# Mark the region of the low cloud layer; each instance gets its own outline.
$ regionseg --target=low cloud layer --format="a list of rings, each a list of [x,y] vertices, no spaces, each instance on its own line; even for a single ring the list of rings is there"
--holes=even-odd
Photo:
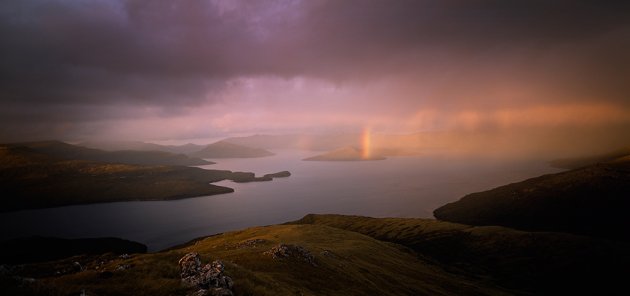
[[[630,126],[630,82],[630,4],[623,1],[351,1],[66,1],[1,1],[0,6],[0,31],[3,41],[0,51],[0,138],[5,141],[57,138],[73,140],[95,137],[159,139],[195,137],[216,137],[233,134],[298,132],[355,131],[367,125],[384,132],[508,129],[515,127],[548,128]]]

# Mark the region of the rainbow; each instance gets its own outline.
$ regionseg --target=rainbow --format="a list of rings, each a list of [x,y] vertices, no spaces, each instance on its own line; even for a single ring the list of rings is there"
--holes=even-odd
[[[371,155],[370,156],[371,150],[371,128],[367,127],[363,129],[361,140],[362,147],[361,156],[364,159],[369,159]]]

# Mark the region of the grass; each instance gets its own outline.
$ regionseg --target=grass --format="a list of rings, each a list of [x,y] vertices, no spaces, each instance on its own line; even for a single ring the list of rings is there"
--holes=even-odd
[[[593,165],[555,174],[550,174],[503,186],[487,191],[469,194],[458,201],[443,206],[433,211],[437,219],[473,225],[498,225],[530,231],[557,231],[601,237],[630,242],[630,234],[627,230],[630,225],[630,218],[627,214],[630,208],[630,160],[621,160]]]
[[[275,177],[285,177],[291,174],[286,171],[259,177],[249,172],[233,172],[226,170],[209,170],[193,167],[157,165],[140,165],[63,159],[43,154],[31,148],[13,145],[0,145],[0,212],[36,208],[43,208],[79,204],[139,200],[169,200],[234,192],[232,188],[214,185],[210,183],[228,179],[237,182],[271,181]]]
[[[177,166],[153,166],[106,163],[76,160],[65,160],[47,156],[22,147],[1,146],[0,152],[0,211],[10,211],[24,209],[50,207],[77,204],[137,200],[165,200],[233,192],[233,189],[209,184],[230,177],[233,172],[217,170],[206,170],[198,168]]]
[[[442,268],[420,258],[404,247],[378,240],[362,234],[322,225],[277,225],[265,227],[256,227],[209,237],[180,248],[153,254],[139,254],[127,259],[116,258],[98,269],[113,271],[113,276],[104,279],[99,277],[99,273],[90,262],[83,263],[89,270],[67,275],[39,278],[38,283],[50,288],[54,295],[67,295],[84,290],[91,295],[183,295],[189,292],[180,285],[177,261],[187,252],[199,252],[204,263],[220,258],[226,265],[226,274],[235,279],[234,291],[236,295],[490,295],[506,294],[502,289],[490,287],[486,284],[446,272]],[[316,267],[296,258],[275,259],[263,253],[279,243],[299,245],[307,249],[315,257]],[[242,243],[258,238],[263,241],[250,247]],[[115,270],[119,264],[131,264],[132,268],[122,271]],[[68,260],[82,260],[75,258]]]
[[[376,218],[336,215],[308,215],[292,224],[323,225],[360,233],[376,239],[402,245],[415,251],[419,257],[443,267],[449,272],[466,276],[471,276],[481,281],[488,281],[517,293],[551,294],[578,293],[590,292],[595,294],[612,293],[623,288],[623,273],[617,272],[630,262],[630,244],[562,233],[546,232],[526,232],[498,226],[483,226],[479,227],[427,219],[389,218]]]
[[[189,292],[180,285],[177,260],[189,252],[199,252],[204,263],[219,259],[226,264],[226,273],[235,281],[234,291],[236,295],[519,295],[542,294],[598,294],[615,295],[616,291],[623,291],[625,274],[619,271],[630,263],[627,244],[561,233],[519,231],[503,227],[491,226],[477,227],[428,219],[380,218],[334,215],[307,215],[302,219],[286,224],[252,228],[200,238],[183,245],[161,252],[149,254],[137,254],[128,259],[105,255],[100,257],[82,256],[54,262],[22,266],[20,276],[31,276],[38,271],[38,281],[22,289],[26,292],[45,287],[48,294],[66,295],[85,291],[91,295],[184,295]],[[264,253],[279,244],[300,245],[314,256],[314,265],[297,258],[276,259]],[[88,270],[64,275],[55,275],[53,270],[78,260]],[[130,269],[120,271],[115,269],[122,264],[132,265]],[[104,270],[111,272],[111,277],[104,278],[98,275]]]

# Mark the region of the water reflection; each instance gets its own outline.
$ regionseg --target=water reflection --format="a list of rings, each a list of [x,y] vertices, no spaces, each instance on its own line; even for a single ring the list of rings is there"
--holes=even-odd
[[[492,159],[416,157],[395,157],[382,161],[348,162],[317,162],[300,160],[313,154],[299,151],[283,150],[273,157],[249,159],[219,159],[217,164],[205,167],[255,172],[260,175],[285,170],[291,171],[292,176],[288,178],[278,178],[273,181],[242,184],[225,181],[216,183],[237,189],[234,193],[172,201],[136,202],[125,202],[65,207],[0,214],[0,237],[5,238],[36,235],[73,238],[80,237],[119,237],[146,243],[151,250],[159,250],[201,236],[252,226],[274,224],[297,219],[308,213],[333,213],[365,215],[379,217],[391,216],[400,217],[432,217],[432,210],[447,202],[453,201],[468,193],[487,189],[542,174],[557,171],[545,165],[544,161]]]

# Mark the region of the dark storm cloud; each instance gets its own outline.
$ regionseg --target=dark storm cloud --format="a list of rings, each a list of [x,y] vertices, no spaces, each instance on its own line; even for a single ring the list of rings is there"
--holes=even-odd
[[[266,75],[284,77],[305,76],[334,81],[368,81],[385,76],[398,76],[436,96],[457,97],[463,92],[485,96],[488,88],[509,78],[545,90],[560,98],[575,94],[625,102],[630,89],[625,77],[630,77],[630,4],[625,1],[509,1],[468,0],[464,1],[93,1],[62,1],[9,0],[0,2],[0,99],[2,120],[14,124],[38,118],[42,121],[58,119],[86,121],[128,115],[111,106],[149,106],[161,108],[165,114],[181,112],[184,108],[212,102],[228,79]],[[8,114],[24,114],[24,118]]]
[[[141,102],[154,101],[161,103],[172,101],[185,104],[190,100],[198,100],[214,77],[225,74],[227,67],[221,63],[231,60],[224,55],[231,53],[230,46],[236,42],[226,42],[224,48],[217,43],[226,36],[240,33],[229,26],[221,26],[221,20],[207,7],[186,7],[171,9],[168,3],[150,1],[137,3],[78,2],[67,1],[50,2],[16,1],[16,3],[4,3],[1,30],[5,44],[0,52],[2,57],[2,89],[7,100],[54,102],[68,102],[82,101],[90,103],[137,100]]]
[[[508,81],[549,93],[543,100],[553,97],[575,100],[582,96],[627,101],[630,88],[625,78],[630,76],[630,7],[628,2],[576,1],[474,1],[330,1],[313,4],[306,16],[298,21],[300,30],[290,31],[284,35],[289,45],[285,51],[293,65],[304,67],[298,70],[336,78],[375,77],[400,73],[436,95],[436,101],[458,96],[490,96],[495,85]],[[497,101],[490,99],[491,105]]]

